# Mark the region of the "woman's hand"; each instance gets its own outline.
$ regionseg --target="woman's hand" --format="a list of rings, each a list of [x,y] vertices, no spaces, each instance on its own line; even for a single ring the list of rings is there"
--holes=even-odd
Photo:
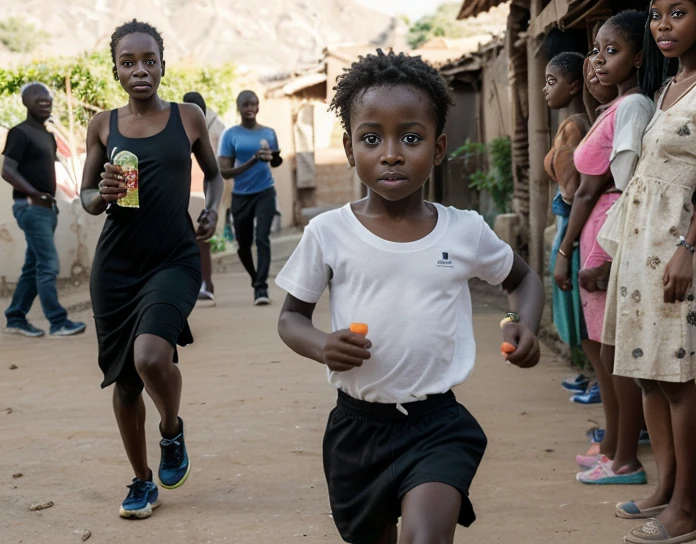
[[[579,272],[578,276],[580,287],[589,292],[603,291],[607,290],[608,281],[611,269],[611,262],[609,261],[597,267],[588,269],[584,269]]]
[[[667,303],[683,302],[685,299],[692,285],[693,279],[693,262],[694,256],[685,246],[680,246],[666,267],[663,275],[664,291],[664,302]]]
[[[204,209],[198,217],[198,221],[199,225],[196,233],[198,241],[207,241],[214,235],[217,227],[218,215],[215,210],[208,210]]]
[[[558,253],[556,257],[556,263],[554,273],[554,280],[557,286],[563,291],[571,291],[573,287],[572,284],[569,273],[569,268],[570,266],[569,259],[560,253]]]
[[[121,166],[117,166],[107,162],[104,166],[104,170],[101,174],[101,180],[98,185],[99,195],[106,203],[114,202],[126,196],[127,191]]]

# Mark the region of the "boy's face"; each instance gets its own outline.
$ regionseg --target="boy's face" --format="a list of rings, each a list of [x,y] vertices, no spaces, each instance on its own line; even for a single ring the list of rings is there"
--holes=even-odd
[[[568,106],[575,96],[579,94],[581,90],[582,83],[578,81],[571,82],[558,66],[548,64],[546,71],[546,83],[543,90],[546,100],[550,109],[560,109]]]
[[[423,90],[407,85],[370,87],[355,102],[350,120],[352,134],[344,136],[344,146],[350,165],[355,167],[360,180],[372,191],[388,201],[401,200],[420,190],[431,174],[433,165],[439,165],[446,155],[446,135],[436,136],[436,123],[431,99]]]

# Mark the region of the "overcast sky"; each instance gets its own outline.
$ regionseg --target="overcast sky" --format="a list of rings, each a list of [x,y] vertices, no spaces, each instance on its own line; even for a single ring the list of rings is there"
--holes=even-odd
[[[357,0],[360,2],[374,9],[386,12],[395,15],[406,15],[413,21],[425,15],[432,14],[441,3],[462,3],[449,0]]]

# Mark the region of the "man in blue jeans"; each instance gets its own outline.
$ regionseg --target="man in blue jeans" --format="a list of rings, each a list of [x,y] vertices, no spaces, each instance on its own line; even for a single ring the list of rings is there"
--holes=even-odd
[[[55,173],[56,143],[54,136],[44,127],[52,112],[52,97],[50,92],[43,84],[31,83],[22,88],[22,99],[27,111],[27,120],[9,130],[6,142],[2,177],[13,186],[13,213],[26,238],[27,248],[24,265],[9,308],[4,312],[8,323],[4,332],[32,337],[44,336],[45,332],[31,325],[26,316],[38,294],[43,311],[50,324],[50,336],[69,336],[84,332],[86,324],[69,321],[66,310],[58,302],[56,283],[59,270],[58,255],[54,240],[58,211],[55,203],[56,183]]]
[[[240,93],[237,99],[237,105],[241,118],[241,124],[227,129],[220,139],[218,162],[222,176],[226,179],[234,178],[234,187],[232,193],[231,213],[238,246],[238,255],[250,277],[254,291],[254,305],[266,305],[270,303],[267,280],[271,261],[270,238],[271,227],[276,211],[276,193],[271,169],[280,166],[283,161],[281,157],[276,134],[273,129],[259,124],[256,119],[259,111],[259,100],[255,92],[246,90]],[[252,245],[254,238],[257,250],[257,262],[255,266],[252,255]]]

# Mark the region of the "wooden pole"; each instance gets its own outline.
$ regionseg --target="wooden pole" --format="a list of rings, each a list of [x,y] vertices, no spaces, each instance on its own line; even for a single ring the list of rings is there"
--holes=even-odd
[[[544,249],[544,231],[546,227],[549,203],[549,181],[544,169],[544,158],[550,146],[550,137],[547,108],[542,91],[545,81],[545,69],[547,63],[536,36],[528,35],[527,42],[528,81],[529,116],[528,120],[529,156],[529,264],[538,274],[543,274],[545,260]],[[542,9],[541,0],[531,0],[530,11],[530,23],[538,16]]]

